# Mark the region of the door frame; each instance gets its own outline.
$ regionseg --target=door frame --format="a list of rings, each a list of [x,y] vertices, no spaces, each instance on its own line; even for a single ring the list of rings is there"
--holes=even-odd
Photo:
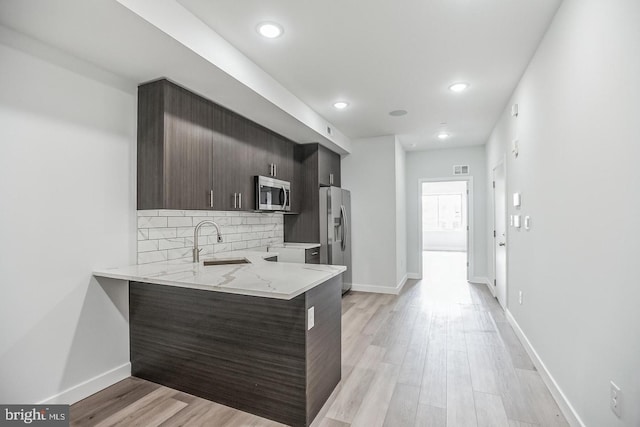
[[[433,178],[423,178],[419,179],[418,188],[418,239],[419,243],[418,247],[419,251],[419,277],[423,278],[423,256],[422,215],[423,210],[422,201],[422,188],[424,183],[450,182],[455,181],[464,181],[467,185],[467,210],[466,208],[468,232],[467,233],[467,272],[466,276],[468,281],[472,280],[471,272],[475,271],[474,266],[473,236],[474,232],[474,214],[473,216],[474,195],[473,176],[467,175],[468,176]]]
[[[505,255],[505,302],[504,310],[506,311],[508,307],[509,297],[509,238],[510,229],[509,220],[509,194],[507,174],[507,158],[505,153],[502,157],[491,169],[491,183],[495,182],[495,169],[502,165],[504,169],[505,212],[504,220],[505,226],[505,240],[506,244]],[[496,287],[496,237],[492,234],[496,229],[495,193],[495,191],[492,184],[491,193],[491,202],[492,221],[493,229],[490,233],[490,240],[492,244],[493,262],[493,280],[489,286],[492,294],[497,300]]]

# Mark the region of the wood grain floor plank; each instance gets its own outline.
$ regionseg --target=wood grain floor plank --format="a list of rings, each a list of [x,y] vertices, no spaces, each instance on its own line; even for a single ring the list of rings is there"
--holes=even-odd
[[[400,367],[397,365],[381,363],[371,386],[367,392],[358,411],[350,424],[355,427],[380,427],[383,423],[395,388]]]
[[[161,407],[157,408],[141,413],[130,420],[120,422],[115,424],[114,426],[123,426],[121,427],[136,426],[144,427],[153,426],[158,426],[172,417],[189,405],[182,401],[171,398],[162,403]]]
[[[70,411],[71,425],[75,427],[93,426],[160,387],[159,385],[139,379],[134,377],[130,377],[121,381],[102,391],[86,398],[78,402],[70,407]]]
[[[383,360],[386,352],[386,348],[381,347],[373,345],[369,345],[361,357],[356,365],[357,368],[376,370],[378,366]]]
[[[415,423],[414,424],[415,427],[446,427],[447,423],[446,413],[446,409],[433,406],[429,405],[418,405]]]
[[[367,369],[355,368],[342,386],[340,394],[334,401],[326,415],[326,417],[347,423],[351,423],[356,414],[360,408],[366,394],[371,388],[373,380],[376,375],[376,371]]]
[[[501,397],[497,395],[479,392],[474,392],[474,396],[476,408],[478,427],[510,427]]]
[[[406,354],[408,350],[410,341],[412,336],[418,313],[417,309],[413,307],[408,307],[404,313],[406,314],[398,324],[390,344],[387,348],[387,352],[385,354],[384,362],[399,365],[403,363]]]
[[[491,346],[481,345],[474,345],[470,344],[467,351],[473,390],[486,393],[501,394],[501,388],[500,377],[496,367],[494,350]]]
[[[422,405],[429,405],[441,408],[446,408],[447,402],[447,353],[446,348],[447,336],[444,334],[432,336],[429,341],[425,358],[425,362],[421,384],[419,403]]]
[[[557,404],[549,392],[538,372],[528,370],[516,369],[516,375],[525,389],[525,393],[539,420],[541,425],[552,427],[560,426],[565,427],[569,425],[563,415]]]
[[[452,304],[449,309],[448,314],[447,339],[447,350],[454,351],[466,352],[466,340],[461,309],[458,304]]]
[[[518,421],[513,420],[509,420],[509,427],[537,427],[540,425],[536,424],[532,424]]]
[[[508,418],[511,419],[533,424],[539,424],[539,419],[535,410],[530,401],[520,380],[517,375],[508,352],[505,347],[491,347],[493,351],[493,358],[495,366],[495,371],[498,378],[499,389]]]
[[[471,377],[469,371],[469,365],[466,352],[454,350],[447,350],[447,400],[446,404],[447,414],[447,425],[463,427],[477,427],[477,422],[473,391],[471,383]]]
[[[520,342],[515,333],[509,324],[505,322],[496,322],[496,328],[506,348],[508,349],[511,360],[514,367],[519,369],[536,370],[536,369],[521,343]]]
[[[318,425],[318,427],[348,427],[351,425],[350,424],[329,418],[324,418]]]
[[[414,385],[419,387],[421,385],[424,369],[428,344],[428,339],[430,326],[432,315],[429,311],[419,313],[415,323],[411,339],[404,359],[400,371],[398,382],[402,384]]]
[[[147,394],[143,397],[133,402],[124,408],[108,417],[100,422],[93,425],[96,427],[109,427],[119,425],[125,426],[131,424],[134,419],[144,414],[148,411],[152,411],[163,406],[164,404],[177,391],[164,387],[160,387]]]
[[[393,393],[384,421],[383,426],[387,427],[410,426],[415,423],[416,415],[418,406],[419,392],[419,386],[403,384],[397,384]]]

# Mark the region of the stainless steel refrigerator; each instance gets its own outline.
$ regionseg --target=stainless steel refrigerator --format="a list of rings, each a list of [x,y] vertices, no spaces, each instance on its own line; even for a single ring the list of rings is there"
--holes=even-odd
[[[320,260],[321,264],[343,265],[348,268],[343,274],[343,294],[351,289],[352,280],[351,251],[351,202],[350,191],[335,187],[320,187],[320,241],[321,245],[320,254]]]

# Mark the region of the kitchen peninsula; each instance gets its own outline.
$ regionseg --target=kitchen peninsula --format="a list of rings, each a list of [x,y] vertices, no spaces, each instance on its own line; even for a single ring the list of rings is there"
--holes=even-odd
[[[274,253],[245,251],[208,257],[205,262],[216,260],[224,264],[211,266],[183,261],[164,262],[95,271],[94,276],[129,280],[130,308],[130,335],[132,375],[293,426],[306,426],[310,424],[341,378],[341,275],[345,267],[337,266],[283,263],[265,261]],[[234,256],[233,264],[225,264],[225,257]]]

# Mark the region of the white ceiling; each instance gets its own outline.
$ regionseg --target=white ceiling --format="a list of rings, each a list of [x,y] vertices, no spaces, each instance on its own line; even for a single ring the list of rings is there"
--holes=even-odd
[[[121,87],[133,93],[138,84],[165,77],[297,142],[318,142],[340,153],[349,152],[350,141],[332,124],[315,112],[174,0],[0,0],[0,43],[19,49],[80,74],[112,84],[118,79]]]
[[[412,143],[419,149],[484,144],[506,102],[514,89],[562,0],[352,0],[344,1],[208,0],[177,0],[312,108],[352,138],[396,134],[408,149]],[[284,35],[274,40],[263,39],[254,28],[261,21],[276,21],[285,28]],[[471,83],[470,89],[464,94],[453,94],[447,89],[449,84],[461,80]],[[452,136],[447,142],[438,141],[436,134],[444,126]],[[338,100],[351,102],[347,109],[338,111],[331,105]],[[410,113],[402,117],[390,117],[388,112],[403,108]]]
[[[341,139],[343,133],[350,138],[396,134],[407,149],[425,149],[485,144],[484,143],[562,0],[405,0],[398,2],[383,0],[304,1],[240,0],[137,0],[1,0],[0,5],[0,24],[68,54],[114,73],[135,84],[165,76],[298,142],[318,141],[342,152],[348,151],[348,139]],[[224,52],[218,58],[198,51],[197,47],[211,47],[219,34],[231,44],[225,53],[241,52],[257,66],[248,73],[266,83],[272,76],[273,84],[252,87],[246,82],[247,72],[233,74],[224,68]],[[266,19],[278,22],[286,28],[283,36],[274,40],[261,39],[254,27]],[[172,14],[180,4],[214,30],[208,39],[204,30],[197,35],[183,14]],[[449,84],[460,79],[472,85],[466,93],[454,94],[446,89]],[[339,112],[331,106],[336,100],[347,100],[351,106]],[[435,134],[444,127],[452,136],[444,143]],[[389,117],[389,110],[406,109],[410,113],[402,117]],[[0,33],[0,42],[8,43],[5,31]],[[335,136],[325,133],[329,125],[335,130]]]

